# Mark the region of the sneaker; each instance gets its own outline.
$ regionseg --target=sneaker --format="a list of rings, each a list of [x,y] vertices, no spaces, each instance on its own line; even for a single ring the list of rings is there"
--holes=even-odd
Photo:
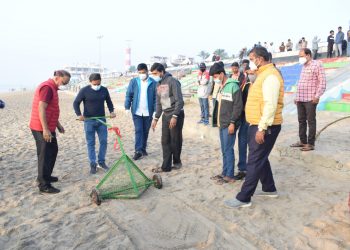
[[[109,167],[104,163],[106,162],[100,162],[102,163],[98,163],[97,167],[98,165],[98,167],[104,169],[102,170],[108,171],[109,169]]]
[[[277,192],[277,191],[272,192],[268,192],[260,191],[258,192],[254,195],[259,196],[274,198],[277,198],[279,196]]]
[[[90,174],[96,174],[97,170],[97,164],[95,163],[90,163]]]
[[[202,123],[206,126],[210,125],[209,124],[209,121],[205,121]]]
[[[44,193],[55,194],[60,192],[60,190],[54,187],[49,184],[48,185],[42,186],[39,187],[40,192]]]
[[[205,122],[204,121],[202,118],[201,120],[197,122],[197,124],[201,124]]]
[[[174,163],[172,167],[172,169],[178,170],[179,169],[182,167],[182,163]]]
[[[233,179],[238,180],[243,180],[245,178],[246,174],[246,172],[240,171],[238,174],[233,177]]]
[[[252,203],[250,202],[242,202],[236,199],[230,199],[232,200],[228,200],[224,201],[225,206],[229,208],[237,208],[250,207]]]
[[[141,159],[143,156],[142,152],[135,152],[134,157],[133,155],[133,160],[136,160],[134,161]]]
[[[148,154],[146,150],[145,150],[143,151],[142,152],[143,157],[144,156],[148,156]]]

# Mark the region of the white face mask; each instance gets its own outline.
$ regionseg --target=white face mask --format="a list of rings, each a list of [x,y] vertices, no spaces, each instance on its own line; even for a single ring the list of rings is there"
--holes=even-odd
[[[258,69],[257,65],[256,65],[251,59],[249,64],[250,70],[254,71]]]
[[[160,76],[156,76],[152,75],[151,77],[157,82],[159,82],[162,78]]]
[[[214,79],[214,83],[217,84],[221,84],[222,82],[219,78],[215,78],[217,79]]]
[[[91,85],[91,88],[96,91],[100,90],[101,86],[102,85]]]
[[[148,75],[146,74],[139,74],[139,78],[143,81],[147,79]]]
[[[69,89],[64,85],[62,85],[57,88],[62,91]]]
[[[307,61],[308,60],[304,57],[299,57],[299,64],[304,65]]]

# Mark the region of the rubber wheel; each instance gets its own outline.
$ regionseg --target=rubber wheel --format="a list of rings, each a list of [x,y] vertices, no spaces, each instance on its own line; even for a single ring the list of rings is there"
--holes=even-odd
[[[156,189],[161,189],[163,185],[162,184],[162,179],[160,175],[158,174],[153,175],[153,178],[152,178],[154,182],[154,187],[158,188]]]
[[[101,204],[101,200],[99,196],[98,191],[95,189],[93,189],[90,195],[93,203],[97,204],[99,206]]]

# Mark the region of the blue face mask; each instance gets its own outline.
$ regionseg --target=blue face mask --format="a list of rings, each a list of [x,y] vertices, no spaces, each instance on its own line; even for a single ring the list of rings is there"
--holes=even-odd
[[[152,78],[157,82],[159,82],[162,78],[158,76],[153,76],[152,74],[151,78]]]
[[[91,85],[91,88],[96,91],[100,90],[101,86],[102,85]]]

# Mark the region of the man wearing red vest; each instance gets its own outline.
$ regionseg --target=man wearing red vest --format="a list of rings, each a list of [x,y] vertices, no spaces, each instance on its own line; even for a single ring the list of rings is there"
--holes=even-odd
[[[57,141],[55,132],[57,128],[60,133],[64,133],[64,129],[59,121],[59,102],[58,91],[59,87],[69,84],[71,75],[66,71],[60,70],[54,72],[54,77],[40,84],[37,88],[34,95],[30,124],[30,128],[36,142],[38,161],[38,175],[37,180],[39,184],[38,186],[40,191],[46,193],[58,193],[61,191],[50,184],[53,182],[57,182],[58,178],[51,175],[54,167],[58,151]]]

